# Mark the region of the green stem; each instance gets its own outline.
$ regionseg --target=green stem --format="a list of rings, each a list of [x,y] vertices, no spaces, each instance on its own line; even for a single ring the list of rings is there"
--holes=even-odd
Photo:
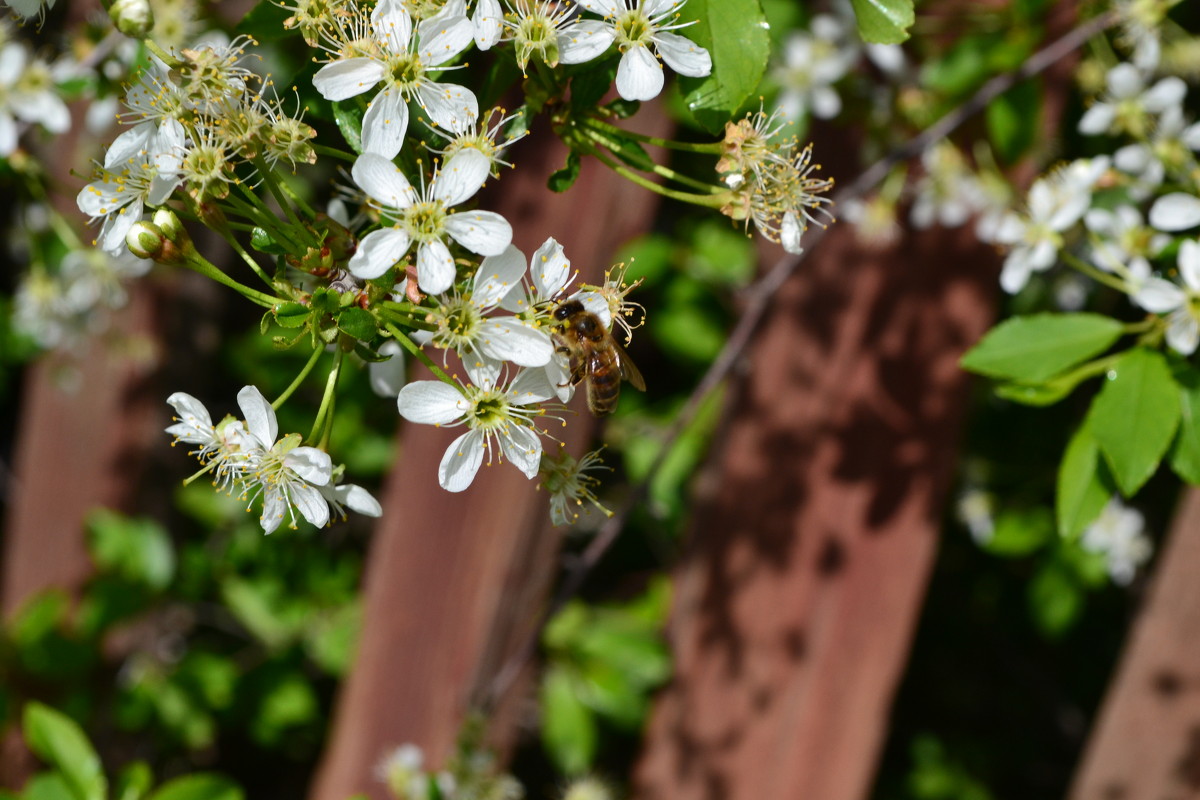
[[[279,181],[280,188],[311,218],[315,218],[316,213],[312,208],[293,188],[286,179]]]
[[[332,412],[335,400],[336,385],[344,358],[344,351],[336,349],[334,363],[327,378],[324,394],[311,431],[306,441],[313,442],[321,442],[318,446],[323,449],[327,445],[332,426]]]
[[[191,247],[183,261],[183,265],[225,286],[233,289],[250,301],[267,308],[272,308],[279,302],[279,298],[248,287],[227,275],[202,256]]]
[[[310,230],[300,219],[292,205],[285,194],[281,189],[274,173],[265,162],[266,161],[260,156],[255,158],[253,162],[268,189],[292,224],[300,233],[302,239],[310,246],[319,247],[319,243],[312,234]]]
[[[321,347],[315,347],[308,361],[293,381],[272,404],[272,408],[277,410],[284,404],[307,377],[315,366],[320,357],[325,350]]]
[[[727,193],[703,195],[673,190],[656,183],[623,166],[612,159],[606,156],[594,147],[588,147],[588,152],[619,175],[644,188],[675,200],[700,206],[717,209],[726,205],[729,201]]]
[[[711,185],[682,174],[668,167],[652,162],[652,167],[648,170],[634,162],[631,158],[627,157],[621,148],[620,143],[615,141],[610,137],[600,132],[585,129],[584,135],[607,149],[617,158],[632,168],[651,172],[672,181],[711,193],[716,193],[723,190]]]
[[[460,384],[434,363],[407,335],[391,322],[384,322],[385,327],[402,347],[421,362],[440,380],[459,389]]]
[[[311,145],[316,153],[331,156],[352,163],[357,160],[357,155],[336,148],[313,143]]]
[[[1071,253],[1064,251],[1062,255],[1064,261],[1073,268],[1096,281],[1102,283],[1123,293],[1128,294],[1129,289],[1125,282],[1116,276],[1105,272],[1084,261]]]
[[[653,145],[671,149],[690,152],[705,153],[718,155],[722,153],[723,144],[721,142],[701,143],[682,142],[641,134],[618,127],[595,117],[586,117],[579,121],[586,127]]]

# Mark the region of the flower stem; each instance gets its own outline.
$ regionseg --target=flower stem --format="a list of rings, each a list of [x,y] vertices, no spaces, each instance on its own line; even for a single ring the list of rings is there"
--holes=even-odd
[[[272,308],[279,302],[279,298],[246,286],[227,275],[198,253],[194,247],[190,247],[183,261],[183,265],[229,288],[233,289],[250,301],[267,308]]]
[[[315,347],[308,361],[293,381],[280,395],[272,404],[273,409],[278,410],[290,397],[310,373],[324,351],[322,347]]]
[[[327,155],[352,163],[358,159],[356,155],[340,149],[314,143],[311,145],[316,153]]]
[[[335,353],[334,363],[328,375],[323,397],[307,441],[312,442],[322,449],[327,446],[332,427],[332,413],[335,401],[336,385],[344,359],[344,351],[337,349]],[[320,436],[318,445],[318,435]]]
[[[459,383],[438,366],[402,331],[393,323],[384,321],[385,327],[402,347],[421,362],[440,380],[458,389]]]
[[[618,127],[595,117],[586,117],[579,121],[586,127],[603,132],[670,149],[690,152],[705,153],[717,155],[722,153],[722,142],[700,143],[682,142],[641,134]]]
[[[260,156],[255,158],[253,162],[268,189],[294,227],[300,234],[300,238],[310,246],[319,246],[311,231],[298,216],[293,206],[282,189],[274,173],[265,162],[265,160]]]
[[[619,175],[644,188],[675,200],[695,205],[718,209],[727,204],[728,200],[724,193],[703,195],[673,190],[656,183],[623,166],[614,160],[606,156],[593,146],[588,146],[588,152]]]
[[[1063,260],[1073,268],[1087,276],[1124,294],[1129,294],[1129,287],[1120,278],[1102,271],[1071,253],[1064,251],[1062,255]]]
[[[648,171],[681,184],[710,193],[722,191],[716,187],[677,172],[671,168],[652,162],[650,170],[640,166],[622,150],[620,143],[604,133],[592,130],[585,130],[584,135],[607,149],[615,156],[629,166],[644,171]]]

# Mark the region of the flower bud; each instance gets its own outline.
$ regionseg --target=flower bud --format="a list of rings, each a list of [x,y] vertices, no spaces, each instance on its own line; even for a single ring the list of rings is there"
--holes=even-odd
[[[155,224],[144,222],[138,222],[131,227],[126,236],[126,243],[130,251],[139,258],[159,260],[167,240],[162,231]]]
[[[115,0],[108,10],[111,19],[118,30],[127,36],[137,39],[144,39],[154,26],[154,18],[152,9],[148,0]]]
[[[166,208],[159,208],[155,212],[152,218],[153,223],[169,241],[177,242],[181,233],[184,233],[183,225],[173,210]]]

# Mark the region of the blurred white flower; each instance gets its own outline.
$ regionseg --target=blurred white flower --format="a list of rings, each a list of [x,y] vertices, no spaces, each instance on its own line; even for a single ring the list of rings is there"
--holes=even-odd
[[[1138,568],[1148,561],[1153,551],[1153,546],[1144,529],[1144,517],[1139,511],[1126,505],[1114,496],[1104,508],[1099,518],[1082,533],[1081,544],[1084,549],[1105,556],[1107,569],[1114,583],[1125,586],[1132,580]]]
[[[1182,286],[1159,277],[1149,277],[1139,282],[1132,296],[1133,301],[1143,308],[1154,313],[1169,314],[1166,335],[1166,341],[1171,348],[1184,355],[1191,355],[1200,343],[1200,321],[1196,318],[1200,310],[1200,242],[1187,240],[1181,243],[1178,254],[1178,270],[1183,282]]]
[[[1106,76],[1107,94],[1088,109],[1080,120],[1077,130],[1088,135],[1126,132],[1138,139],[1147,133],[1150,115],[1160,114],[1181,104],[1187,92],[1187,87],[1183,80],[1171,75],[1147,87],[1144,73],[1131,63],[1120,63],[1113,67]]]

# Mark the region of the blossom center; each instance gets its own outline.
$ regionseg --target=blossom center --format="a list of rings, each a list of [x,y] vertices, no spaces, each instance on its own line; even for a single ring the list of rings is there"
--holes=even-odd
[[[394,85],[403,90],[411,90],[417,86],[425,74],[425,69],[418,55],[414,53],[406,53],[392,56],[388,59],[389,76],[390,80]]]
[[[487,389],[476,388],[471,399],[471,409],[468,413],[466,420],[468,426],[473,429],[481,429],[487,431],[493,431],[507,426],[512,420],[509,404],[504,394],[495,388]]]
[[[468,345],[477,337],[482,318],[479,308],[471,302],[462,298],[456,298],[438,308],[437,317],[438,330],[434,333],[434,343],[438,346],[447,349],[456,349]]]
[[[616,41],[620,50],[624,52],[633,46],[646,46],[650,44],[654,28],[650,21],[640,9],[632,9],[617,18],[615,26]]]
[[[404,220],[406,229],[412,238],[420,243],[433,241],[441,239],[444,233],[444,222],[446,215],[442,202],[434,200],[415,203],[405,211]]]

